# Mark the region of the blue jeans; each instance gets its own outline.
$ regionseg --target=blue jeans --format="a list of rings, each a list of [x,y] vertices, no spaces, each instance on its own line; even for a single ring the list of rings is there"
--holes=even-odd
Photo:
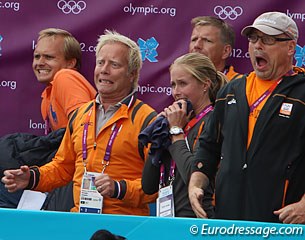
[[[2,182],[0,182],[0,207],[3,208],[17,208],[18,204],[19,201],[23,192],[23,190],[18,190],[18,191],[13,193],[9,193]]]

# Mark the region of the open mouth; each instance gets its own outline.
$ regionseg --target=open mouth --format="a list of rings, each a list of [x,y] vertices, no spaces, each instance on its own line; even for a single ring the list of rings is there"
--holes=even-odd
[[[256,65],[258,69],[261,69],[265,68],[268,62],[266,59],[260,56],[255,58]]]
[[[40,74],[46,74],[50,73],[51,70],[45,69],[39,69],[36,71]]]
[[[113,84],[113,82],[109,80],[103,79],[99,79],[99,81],[98,82],[102,84]]]

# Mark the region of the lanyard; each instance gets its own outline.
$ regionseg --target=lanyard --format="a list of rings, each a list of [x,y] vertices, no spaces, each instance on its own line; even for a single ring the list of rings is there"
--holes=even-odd
[[[82,141],[82,152],[83,160],[84,162],[87,158],[87,139],[89,123],[90,118],[93,111],[93,108],[91,108],[87,116],[86,120],[84,124],[83,134]]]
[[[213,108],[213,107],[211,103],[210,105],[206,106],[197,116],[190,121],[188,123],[184,129],[185,135],[187,136],[192,127],[193,127],[207,114],[214,109]]]
[[[277,85],[279,85],[282,80],[282,78],[277,81],[268,89],[250,106],[250,113],[252,113],[264,99],[265,99],[273,92]]]
[[[172,159],[171,158],[171,162],[169,176],[168,180],[169,180],[171,186],[175,178],[175,170],[176,164],[174,160]],[[160,173],[159,188],[162,188],[164,186],[165,182],[165,168],[163,162],[160,167]]]
[[[210,105],[206,106],[199,114],[188,123],[184,129],[185,135],[187,136],[192,127],[193,127],[207,114],[214,109],[211,103]],[[175,178],[175,170],[176,164],[174,160],[172,158],[170,167],[169,178],[170,186]],[[159,186],[161,189],[164,185],[165,181],[164,177],[165,173],[165,169],[164,164],[161,164],[160,169],[160,175]],[[188,143],[187,138],[185,138],[187,144],[188,146]],[[189,149],[189,146],[188,147]]]
[[[262,94],[250,107],[250,113],[252,113],[262,101],[268,97],[280,83],[281,82],[283,78],[280,78],[280,79],[276,81],[273,85]],[[294,72],[293,70],[289,70],[284,76],[289,76],[293,74]]]
[[[114,141],[119,131],[121,130],[122,126],[122,119],[120,119],[113,125],[110,137],[108,141],[104,157],[102,161],[103,168],[102,173],[104,172],[106,167],[108,166],[110,161],[110,157]],[[84,124],[83,134],[82,139],[82,154],[84,166],[86,172],[86,166],[87,152],[87,146],[88,128],[90,123],[89,122],[91,115],[93,111],[93,107],[92,107],[89,112],[87,116],[86,120]]]
[[[103,168],[102,173],[103,173],[105,169],[109,164],[111,152],[112,148],[115,138],[120,130],[121,130],[122,126],[122,122],[121,118],[118,122],[114,123],[110,137],[107,144],[106,151],[104,157],[102,161]]]

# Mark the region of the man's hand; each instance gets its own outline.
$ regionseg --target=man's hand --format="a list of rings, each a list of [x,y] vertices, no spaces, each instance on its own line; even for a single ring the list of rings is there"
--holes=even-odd
[[[199,172],[193,172],[190,178],[188,189],[189,198],[192,208],[194,212],[198,218],[208,218],[207,214],[202,207],[202,200],[204,196],[204,193],[203,188],[207,186],[209,181],[208,180],[208,179],[203,173]]]
[[[305,194],[300,201],[286,206],[274,212],[275,215],[278,215],[280,221],[286,224],[305,224]]]
[[[114,193],[115,189],[115,184],[114,180],[111,179],[108,174],[101,174],[95,178],[95,185],[97,190],[102,196],[106,197],[112,197]]]
[[[189,198],[192,208],[194,212],[198,218],[207,218],[207,214],[206,213],[203,209],[201,204],[203,196],[204,196],[204,191],[200,188],[194,186],[190,188],[189,189]]]
[[[5,170],[4,172],[4,176],[1,180],[4,184],[6,189],[7,187],[8,191],[9,192],[14,192],[21,189],[25,189],[28,186],[30,178],[30,168],[27,166],[21,166],[20,169],[10,170]]]

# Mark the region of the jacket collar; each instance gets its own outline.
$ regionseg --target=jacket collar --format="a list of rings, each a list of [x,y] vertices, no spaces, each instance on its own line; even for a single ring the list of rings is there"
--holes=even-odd
[[[120,105],[125,105],[129,108],[132,107],[137,99],[137,93],[136,89],[133,89],[129,95],[128,95],[120,101],[113,106],[118,107],[122,106]],[[100,94],[97,94],[96,99],[95,97],[95,101],[97,105],[101,105],[102,104],[100,100]]]

